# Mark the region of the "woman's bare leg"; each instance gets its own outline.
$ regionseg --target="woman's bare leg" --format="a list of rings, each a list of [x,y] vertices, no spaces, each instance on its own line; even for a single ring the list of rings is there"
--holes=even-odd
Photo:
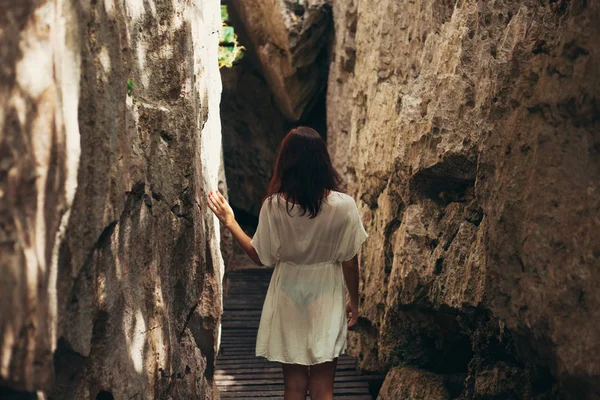
[[[294,364],[285,364],[281,363],[282,367],[284,380],[284,400],[305,400],[306,398],[308,386],[308,367],[306,366]]]
[[[333,390],[336,367],[338,358],[337,358],[332,361],[311,366],[310,369],[309,383],[311,398],[313,400],[333,400]]]

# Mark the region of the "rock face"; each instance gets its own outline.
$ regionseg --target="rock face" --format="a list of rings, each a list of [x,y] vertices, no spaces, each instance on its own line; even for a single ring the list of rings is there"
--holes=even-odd
[[[327,85],[327,50],[331,33],[330,0],[229,0],[228,3],[241,22],[249,40],[246,44],[256,59],[258,66],[275,97],[278,106],[286,119],[292,121],[298,121]]]
[[[221,310],[221,282],[223,271],[218,228],[204,202],[206,192],[217,188],[222,171],[219,101],[221,87],[217,61],[219,2],[211,0],[198,3],[171,1],[146,2],[136,0],[89,2],[28,0],[0,6],[2,69],[0,73],[0,258],[1,262],[0,305],[4,311],[0,323],[0,386],[22,391],[41,391],[56,399],[211,398],[216,390],[212,379]]]
[[[463,379],[457,387],[447,383],[452,398],[556,398],[591,399],[600,396],[599,328],[600,296],[596,288],[600,282],[599,190],[600,174],[600,71],[600,5],[596,2],[568,1],[433,1],[429,2],[352,0],[334,3],[335,39],[328,88],[328,141],[335,164],[349,179],[349,192],[357,198],[370,236],[362,251],[361,318],[360,333],[351,338],[363,368],[384,371],[399,363],[443,376]],[[407,378],[396,375],[388,379],[404,382]]]
[[[430,400],[447,400],[451,398],[447,391],[441,378],[432,373],[409,367],[399,368],[396,367],[389,372],[379,393],[378,400],[421,400],[425,399]]]
[[[245,57],[232,68],[221,68],[223,87],[221,108],[224,154],[231,204],[235,208],[237,217],[249,227],[255,226],[262,201],[266,193],[280,143],[290,128],[299,124],[311,126],[326,135],[325,108],[325,91],[328,71],[327,54],[330,44],[332,25],[330,7],[327,1],[228,1],[230,21],[238,35],[240,43],[246,47]]]
[[[223,147],[228,186],[231,188],[229,200],[237,212],[236,216],[250,224],[257,223],[251,221],[257,217],[271,177],[279,144],[291,126],[285,119],[279,110],[270,89],[261,74],[254,68],[249,60],[246,58],[232,68],[221,68],[223,87],[221,107],[223,139]]]

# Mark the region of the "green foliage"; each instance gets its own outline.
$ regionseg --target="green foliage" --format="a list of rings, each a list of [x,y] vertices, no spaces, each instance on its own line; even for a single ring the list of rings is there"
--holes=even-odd
[[[220,43],[224,43],[228,44],[235,43],[236,39],[236,36],[234,32],[234,28],[230,26],[223,26],[221,30],[220,41]]]
[[[133,94],[134,87],[134,83],[132,79],[128,79],[127,84],[127,92],[128,96],[132,96]]]
[[[224,22],[229,20],[229,16],[227,6],[225,5],[221,5],[221,20]]]
[[[221,27],[218,55],[219,68],[228,67],[226,68],[231,68],[235,62],[239,60],[243,57],[245,48],[239,44],[233,27],[228,25],[227,22],[229,18],[228,10],[226,5],[222,5],[221,9],[222,29]]]

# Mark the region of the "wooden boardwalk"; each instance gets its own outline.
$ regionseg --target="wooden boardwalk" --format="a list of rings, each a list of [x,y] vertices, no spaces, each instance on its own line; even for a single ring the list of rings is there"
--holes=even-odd
[[[223,329],[222,333],[221,352],[217,359],[216,381],[221,393],[221,398],[238,400],[251,399],[258,400],[283,399],[283,381],[280,364],[271,362],[254,356],[256,337],[262,306],[273,269],[254,268],[235,271],[229,275],[229,289],[224,301]],[[353,400],[373,400],[370,391],[370,382],[380,383],[382,377],[362,375],[355,369],[355,359],[344,354],[338,361],[334,390],[334,399]]]

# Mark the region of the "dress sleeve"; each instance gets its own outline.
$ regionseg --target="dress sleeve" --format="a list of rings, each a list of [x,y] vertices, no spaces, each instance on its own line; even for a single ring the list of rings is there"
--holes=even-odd
[[[349,206],[347,222],[342,234],[339,252],[341,261],[347,261],[353,258],[358,252],[361,246],[368,236],[364,228],[355,202],[353,200]]]
[[[271,202],[271,199],[267,199],[263,203],[260,211],[258,225],[255,234],[251,240],[251,244],[256,251],[260,260],[263,265],[268,266],[274,265],[277,261],[279,256],[280,241],[276,230],[274,226],[273,211],[274,206]]]

